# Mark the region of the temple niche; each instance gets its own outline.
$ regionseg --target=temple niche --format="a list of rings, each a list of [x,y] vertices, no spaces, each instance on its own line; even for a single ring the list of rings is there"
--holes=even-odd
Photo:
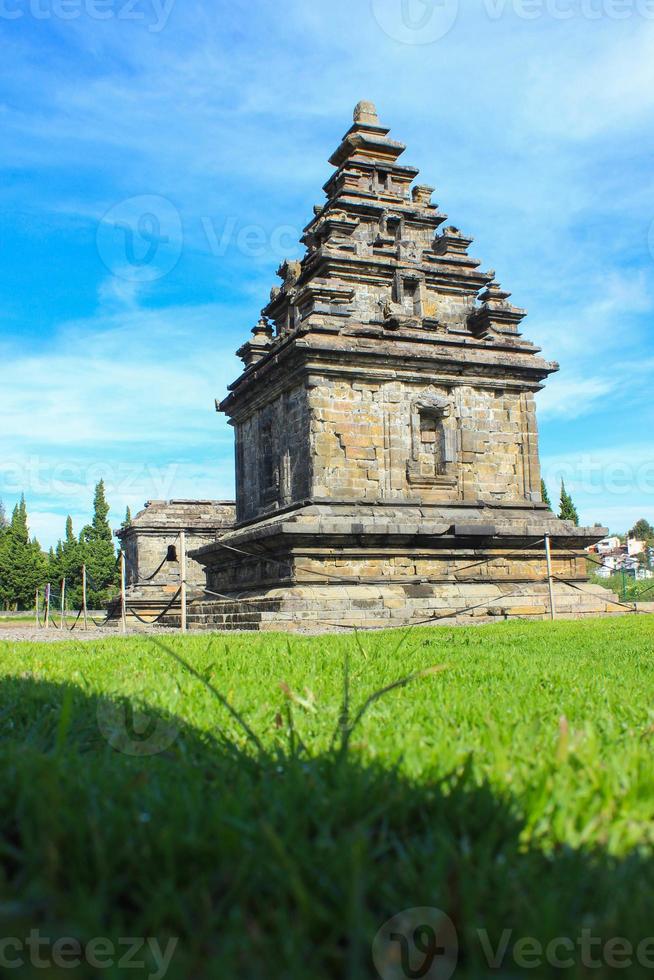
[[[578,587],[556,584],[560,612],[598,612],[603,602],[587,588],[584,547],[604,536],[604,529],[583,529],[557,519],[542,501],[535,394],[557,366],[520,333],[525,311],[510,304],[510,294],[468,253],[473,240],[451,224],[433,201],[434,188],[416,182],[418,170],[399,161],[406,147],[390,137],[372,104],[364,101],[355,108],[354,121],[330,161],[335,170],[323,188],[326,195],[303,232],[303,260],[282,262],[275,285],[249,340],[238,350],[245,368],[218,406],[234,426],[236,462],[236,527],[192,554],[205,569],[212,599],[195,607],[196,625],[230,628],[291,629],[315,625],[390,626],[446,615],[546,615],[544,536],[551,537],[555,574]]]

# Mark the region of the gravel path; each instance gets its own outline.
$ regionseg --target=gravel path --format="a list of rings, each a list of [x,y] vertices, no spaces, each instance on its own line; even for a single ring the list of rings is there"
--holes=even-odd
[[[180,633],[180,630],[162,627],[151,627],[146,630],[134,629],[128,629],[126,634],[121,633],[117,627],[97,628],[93,627],[86,631],[76,628],[73,632],[69,629],[61,630],[54,628],[46,630],[27,625],[21,628],[20,626],[0,628],[0,642],[43,642],[52,643],[70,641],[87,641],[107,639],[118,639],[124,636],[170,635]]]

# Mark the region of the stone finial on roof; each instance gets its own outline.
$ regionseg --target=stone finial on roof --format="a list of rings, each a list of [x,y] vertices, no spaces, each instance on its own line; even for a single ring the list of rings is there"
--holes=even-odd
[[[252,333],[256,341],[265,345],[269,343],[274,338],[273,329],[266,317],[262,315],[258,322],[252,330]]]
[[[354,123],[363,125],[380,126],[380,121],[377,112],[375,104],[369,101],[360,101],[354,109],[353,118]]]

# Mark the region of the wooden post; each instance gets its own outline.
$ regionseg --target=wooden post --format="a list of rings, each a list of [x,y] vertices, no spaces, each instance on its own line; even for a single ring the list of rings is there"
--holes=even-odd
[[[550,605],[550,616],[551,620],[555,620],[556,616],[555,602],[553,584],[552,567],[551,554],[550,535],[545,533],[545,547],[547,571]]]
[[[65,597],[66,579],[64,576],[61,581],[61,612],[60,627],[63,631],[65,619]]]
[[[84,563],[82,566],[82,607],[84,630],[86,631],[88,627],[87,622],[87,590],[86,567]]]
[[[185,531],[181,529],[180,536],[180,565],[181,587],[180,595],[181,603],[181,626],[182,632],[187,632],[187,594],[186,571],[186,554]]]
[[[35,613],[36,627],[38,628],[40,627],[39,616],[39,591],[38,587],[35,591]]]
[[[125,555],[123,550],[121,548],[120,555],[120,578],[121,600],[121,631],[125,634],[127,629],[126,618],[126,584],[125,561]]]
[[[45,587],[45,600],[44,623],[44,628],[47,629],[49,628],[50,600],[50,583],[47,583]]]

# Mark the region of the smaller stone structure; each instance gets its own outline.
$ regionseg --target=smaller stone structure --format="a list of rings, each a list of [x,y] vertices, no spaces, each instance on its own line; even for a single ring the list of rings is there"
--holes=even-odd
[[[159,614],[168,606],[180,587],[180,531],[185,530],[187,559],[187,584],[190,598],[200,596],[206,584],[205,569],[187,553],[210,544],[233,527],[235,516],[235,503],[230,501],[196,500],[147,501],[144,509],[137,514],[129,525],[115,532],[126,555],[127,607],[148,620]]]

